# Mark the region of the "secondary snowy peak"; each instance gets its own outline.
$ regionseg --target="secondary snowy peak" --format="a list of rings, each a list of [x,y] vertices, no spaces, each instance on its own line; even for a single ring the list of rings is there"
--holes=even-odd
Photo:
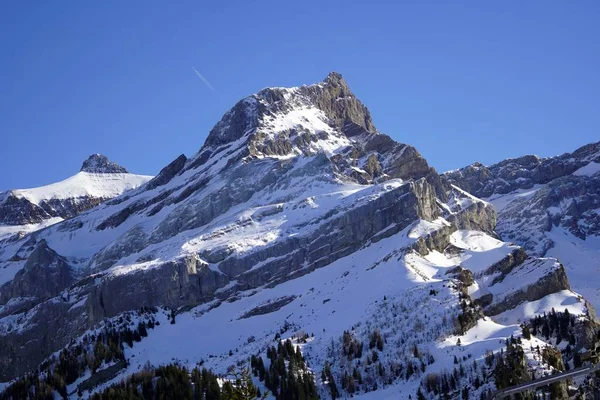
[[[140,186],[152,178],[151,176],[138,175],[128,173],[126,169],[98,154],[94,154],[84,162],[80,172],[62,181],[40,187],[27,189],[15,189],[0,194],[0,238],[19,232],[30,232],[48,225],[48,221],[55,223],[60,220],[70,218],[126,191]]]
[[[97,173],[95,174],[104,173],[129,173],[126,169],[122,167],[118,164],[109,160],[106,156],[99,154],[92,154],[89,158],[85,160],[81,168],[80,172]]]

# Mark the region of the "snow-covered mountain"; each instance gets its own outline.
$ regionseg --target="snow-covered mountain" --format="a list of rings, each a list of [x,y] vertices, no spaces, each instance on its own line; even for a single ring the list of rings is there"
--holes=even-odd
[[[0,194],[0,240],[16,234],[25,234],[73,217],[107,200],[115,197],[130,189],[136,188],[152,178],[148,176],[132,174],[122,167],[99,154],[93,154],[83,164],[80,172],[60,182],[37,188],[11,190]]]
[[[566,267],[572,286],[596,306],[600,308],[600,142],[586,145],[570,153],[548,158],[541,158],[531,155],[515,159],[509,159],[488,167],[476,163],[459,170],[448,172],[442,176],[448,181],[490,202],[495,206],[498,216],[496,231],[503,239],[519,244],[532,255],[558,257]]]
[[[5,389],[9,396],[35,386],[75,398],[97,392],[149,366],[176,362],[190,368],[200,365],[224,376],[253,357],[267,357],[266,366],[273,372],[277,356],[271,348],[290,338],[307,364],[306,379],[314,380],[320,397],[407,398],[419,395],[479,398],[496,388],[532,378],[528,368],[537,376],[577,364],[578,353],[594,346],[598,327],[593,307],[570,287],[568,272],[557,259],[531,257],[522,247],[497,240],[495,207],[441,178],[414,147],[394,141],[376,129],[369,112],[338,73],[332,73],[321,83],[293,88],[267,88],[238,102],[212,129],[201,149],[191,158],[181,155],[145,184],[74,217],[28,235],[0,242],[0,271],[10,271],[0,291],[0,380],[7,380],[41,368]],[[286,399],[279,376],[261,380],[257,374],[256,385]],[[297,364],[280,358],[278,374],[299,375]],[[538,331],[531,318],[545,314],[546,329]],[[557,320],[567,322],[559,331]]]

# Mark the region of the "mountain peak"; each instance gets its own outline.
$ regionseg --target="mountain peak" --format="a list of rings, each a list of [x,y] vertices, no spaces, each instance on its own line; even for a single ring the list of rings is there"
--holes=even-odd
[[[85,160],[80,171],[82,172],[95,173],[128,173],[127,170],[116,163],[109,160],[106,156],[99,154],[93,154]]]
[[[317,110],[307,112],[316,115],[320,126],[328,126],[344,136],[349,137],[367,133],[377,133],[368,109],[357,99],[340,73],[331,71],[324,80],[316,84],[292,88],[274,87],[265,88],[256,94],[244,98],[223,116],[210,132],[203,148],[215,148],[252,134],[256,137],[281,141],[284,137],[278,137],[278,128],[286,135],[310,131],[307,120],[306,110]]]
[[[331,71],[323,81],[325,83],[335,84],[339,85],[343,85],[347,86],[346,82],[341,74],[335,71]]]

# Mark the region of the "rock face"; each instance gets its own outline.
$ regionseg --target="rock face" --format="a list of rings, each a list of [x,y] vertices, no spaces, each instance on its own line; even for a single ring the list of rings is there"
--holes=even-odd
[[[455,234],[476,231],[495,243],[496,214],[492,206],[461,189],[456,181],[441,178],[417,150],[377,131],[367,109],[353,94],[339,73],[330,73],[322,83],[294,88],[268,88],[237,103],[214,127],[199,152],[190,158],[180,155],[149,182],[86,211],[74,213],[69,220],[32,233],[0,242],[0,268],[15,272],[0,289],[0,381],[25,373],[99,322],[142,307],[157,306],[186,310],[207,302],[212,307],[235,300],[251,291],[275,287],[343,262],[368,247],[396,241],[389,253],[369,268],[400,257],[450,256],[467,250],[457,248]],[[496,312],[569,287],[554,260],[541,264],[515,249],[511,254],[482,273],[458,266],[451,275],[466,287],[487,274],[494,276],[486,309]],[[125,175],[125,171],[97,154],[84,163],[81,174],[106,175]],[[296,297],[288,296],[255,314],[276,311],[295,301]],[[523,284],[521,275],[543,268],[541,290],[532,279]],[[413,265],[410,274],[427,282],[434,278]],[[470,312],[469,327],[474,326],[483,311]],[[502,294],[493,291],[504,285],[511,289]],[[249,319],[253,312],[240,313],[241,320]]]
[[[148,184],[147,189],[152,189],[166,184],[182,170],[185,165],[187,160],[186,156],[182,154],[172,162],[161,170],[159,174],[151,180]]]
[[[128,173],[127,170],[116,163],[109,160],[106,156],[99,154],[92,154],[83,164],[80,172],[97,173]]]
[[[51,215],[42,207],[36,205],[25,198],[20,198],[9,193],[6,193],[0,207],[0,219],[4,225],[20,225],[36,223],[51,218]]]
[[[497,315],[505,311],[510,310],[525,302],[532,302],[543,298],[551,294],[559,292],[563,290],[570,290],[570,285],[564,267],[559,265],[540,278],[528,285],[503,295],[499,300],[492,297],[491,304],[485,308],[486,314],[492,316]],[[527,262],[518,268],[525,269],[530,268],[531,262]],[[514,274],[518,274],[520,271],[510,271]],[[502,285],[502,279],[496,283]]]
[[[322,83],[316,85],[304,86],[292,89],[282,88],[267,88],[253,96],[244,99],[236,104],[211,131],[205,143],[203,148],[214,148],[237,140],[256,127],[264,116],[271,116],[288,112],[301,107],[314,107],[322,112],[328,119],[329,125],[347,136],[355,136],[359,134],[377,132],[368,110],[353,94],[345,81],[339,73],[331,72]],[[284,149],[273,147],[264,149],[275,154]]]
[[[571,153],[566,153],[560,156],[547,158],[540,158],[534,155],[529,155],[513,159],[508,159],[496,164],[487,167],[478,162],[464,168],[443,174],[443,178],[453,184],[480,198],[488,198],[495,194],[507,194],[519,189],[531,189],[536,185],[548,183],[556,179],[573,173],[591,162],[600,164],[600,142],[586,145]]]
[[[462,169],[442,174],[442,180],[447,184],[453,184],[492,203],[498,212],[496,231],[502,239],[516,243],[525,248],[532,256],[550,256],[559,258],[569,273],[570,281],[574,290],[582,294],[598,308],[600,304],[600,283],[597,266],[600,258],[600,168],[600,142],[586,145],[573,152],[550,158],[541,158],[529,156],[506,160],[488,167],[477,163]]]
[[[600,217],[597,211],[600,206],[600,163],[600,142],[584,146],[574,152],[555,157],[542,159],[535,156],[525,156],[520,158],[506,160],[488,167],[476,163],[462,169],[443,174],[444,181],[458,186],[476,196],[492,201],[498,207],[499,217],[497,231],[502,237],[520,244],[534,254],[543,256],[553,245],[553,241],[544,234],[554,227],[562,227],[571,232],[574,236],[584,240],[589,236],[600,236]]]
[[[65,341],[104,318],[144,306],[188,307],[207,301],[226,298],[239,290],[274,285],[323,267],[358,250],[368,242],[380,240],[403,230],[418,220],[434,220],[443,214],[437,201],[447,195],[436,172],[413,147],[395,142],[376,130],[368,110],[352,93],[340,74],[331,73],[322,83],[296,88],[268,88],[239,102],[213,127],[202,149],[192,158],[178,157],[144,187],[119,197],[61,224],[5,244],[1,249],[7,267],[20,260],[24,265],[11,281],[0,288],[0,298],[6,312],[18,310],[30,319],[39,319],[35,326],[28,327],[30,334],[9,333],[3,338],[13,350],[26,346],[32,335],[44,336],[55,322],[46,322],[38,315],[42,311],[67,321],[70,315],[65,309],[64,302],[81,301],[86,312],[86,322],[73,325],[64,337],[46,341],[37,357],[14,355],[22,361],[1,365],[1,377],[13,376],[37,365],[47,354],[63,346]],[[124,170],[102,156],[94,155],[84,163],[82,174],[124,174]],[[33,284],[33,276],[58,261],[62,272],[39,287]],[[73,251],[89,240],[96,244],[86,255]],[[490,224],[455,217],[457,222],[471,226]],[[64,297],[58,302],[52,298],[58,294]],[[57,248],[68,250],[59,255]]]
[[[67,287],[73,282],[73,278],[70,267],[64,258],[48,247],[46,241],[41,240],[35,249],[28,258],[23,268],[15,276],[13,280],[5,285],[0,291],[1,296],[0,301],[4,304],[8,302],[11,298],[32,298],[39,301],[59,295],[62,290]]]
[[[571,175],[558,178],[539,188],[527,196],[517,196],[501,209],[497,230],[506,239],[521,244],[534,254],[543,255],[554,246],[554,241],[546,234],[554,228],[561,228],[571,233],[574,237],[584,240],[589,237],[597,237],[600,233],[600,216],[597,211],[600,206],[600,174],[593,176],[581,176]]]

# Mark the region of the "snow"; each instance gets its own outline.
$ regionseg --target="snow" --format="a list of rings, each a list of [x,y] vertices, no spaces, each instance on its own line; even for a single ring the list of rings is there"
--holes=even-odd
[[[77,396],[77,391],[78,385],[79,385],[91,377],[92,374],[89,368],[83,373],[83,375],[78,378],[72,383],[69,385],[67,385],[67,392],[70,396],[75,397]]]
[[[223,374],[229,366],[254,354],[263,352],[286,321],[294,328],[283,335],[285,339],[300,330],[316,336],[301,349],[317,376],[326,361],[327,348],[333,340],[339,340],[344,330],[362,326],[379,326],[393,320],[392,312],[381,301],[386,296],[386,304],[404,305],[407,321],[393,325],[401,328],[396,332],[387,330],[387,343],[400,340],[400,335],[414,335],[402,328],[421,321],[426,324],[425,331],[434,338],[418,345],[435,356],[435,363],[427,367],[427,372],[451,370],[453,357],[471,354],[474,359],[481,359],[487,350],[496,351],[503,347],[506,338],[520,333],[518,321],[537,312],[568,307],[573,314],[581,314],[583,309],[575,292],[565,291],[519,307],[495,318],[482,320],[461,338],[462,346],[456,346],[457,337],[451,336],[440,322],[447,315],[450,321],[459,300],[445,272],[456,265],[462,265],[482,274],[490,266],[517,248],[481,232],[468,230],[455,231],[451,236],[451,243],[462,250],[457,254],[432,251],[425,256],[407,250],[419,238],[445,227],[449,223],[440,217],[434,221],[417,221],[402,231],[363,248],[320,269],[272,288],[261,288],[241,293],[236,301],[221,303],[214,301],[178,315],[174,325],[170,325],[166,312],[159,315],[160,325],[151,330],[149,336],[125,351],[130,366],[107,384],[120,381],[126,375],[140,370],[146,362],[157,365],[176,361],[191,367],[203,359],[205,366]],[[336,184],[322,186],[310,196],[296,197],[287,202],[273,201],[264,206],[234,208],[206,227],[185,233],[190,239],[182,246],[181,236],[175,240],[180,246],[171,249],[179,254],[188,254],[222,245],[233,245],[238,252],[250,251],[257,246],[266,245],[288,235],[304,234],[308,222],[318,220],[334,208],[354,207],[406,184],[400,181],[389,181],[379,185],[368,186]],[[359,394],[358,399],[407,399],[409,394],[413,396],[421,378],[406,381],[399,381],[376,392]],[[476,284],[500,297],[529,283],[520,272],[489,289],[483,276]],[[293,300],[276,311],[247,318],[240,318],[257,307],[287,296],[294,296]],[[115,274],[128,273],[158,266],[156,260],[146,263],[121,263],[109,272]],[[28,315],[19,314],[2,319],[2,324],[22,329],[26,325]],[[158,259],[168,259],[173,253],[164,252]],[[72,309],[83,305],[80,300],[73,302]],[[213,235],[218,231],[232,228],[223,235]],[[437,296],[430,296],[430,288],[436,288]],[[392,353],[381,357],[400,357]],[[535,268],[525,270],[535,275]]]
[[[199,254],[205,251],[214,251],[224,249],[237,255],[242,255],[273,244],[291,236],[306,235],[327,222],[326,216],[335,215],[331,212],[354,208],[372,200],[391,190],[395,190],[406,184],[400,180],[391,180],[383,184],[368,186],[353,184],[327,184],[316,186],[310,192],[314,196],[295,198],[283,204],[279,200],[283,197],[289,197],[285,191],[277,191],[277,198],[268,198],[263,202],[275,201],[267,206],[248,207],[246,203],[235,207],[205,226],[181,233],[175,237],[159,244],[149,246],[142,251],[124,258],[111,269],[111,274],[123,274],[159,266],[167,259]],[[142,254],[154,254],[155,261],[140,263],[136,262]],[[270,209],[282,210],[274,213],[263,212]],[[261,218],[253,218],[258,212]],[[299,195],[307,195],[303,190]],[[293,183],[292,187],[299,186]]]
[[[572,289],[584,296],[596,309],[600,309],[600,237],[596,236],[589,236],[584,240],[576,237],[567,230],[561,227],[553,227],[552,231],[545,234],[554,242],[554,246],[547,252],[548,256],[555,257],[559,259],[565,267],[568,278]]]
[[[263,121],[264,124],[272,129],[272,132],[283,132],[300,126],[314,132],[328,131],[331,132],[332,128],[324,122],[327,119],[322,110],[312,107],[305,107],[301,108],[296,108],[284,114],[278,114],[275,116],[266,117]]]
[[[412,228],[408,234],[408,238],[418,238],[424,236],[433,232],[440,229],[441,227],[450,225],[446,220],[440,217],[433,221],[419,220],[417,224]]]
[[[33,232],[55,224],[64,220],[59,217],[54,217],[39,223],[35,224],[17,225],[0,225],[0,241],[8,238],[16,234],[20,233],[25,234]]]
[[[587,311],[584,300],[576,293],[570,290],[564,290],[559,292],[550,294],[537,301],[526,302],[511,310],[506,311],[494,317],[494,320],[504,324],[519,324],[527,321],[531,318],[537,315],[541,315],[545,313],[550,313],[553,309],[558,312],[563,312],[566,308],[571,315],[585,315]]]
[[[271,340],[284,321],[300,326],[306,332],[314,332],[317,338],[306,348],[318,353],[328,345],[332,337],[338,337],[349,326],[360,321],[368,312],[369,307],[381,300],[383,294],[393,295],[402,293],[417,284],[402,261],[398,259],[400,255],[383,260],[401,246],[414,242],[403,232],[375,243],[312,273],[269,289],[262,289],[251,296],[245,295],[238,301],[226,303],[199,316],[194,316],[202,307],[177,316],[175,326],[161,320],[161,325],[153,330],[150,336],[127,352],[128,357],[134,356],[128,369],[129,373],[138,370],[147,361],[157,364],[168,362],[174,359],[193,364],[202,358],[210,365],[222,371],[228,362],[220,363],[209,355],[221,356],[236,348],[243,352],[235,356],[241,358],[261,349],[265,342]],[[292,295],[297,296],[294,301],[274,312],[249,318],[238,319],[243,315],[257,306],[282,297]],[[202,345],[198,346],[195,332],[201,333]],[[247,339],[250,334],[256,337],[256,341],[248,345]]]
[[[314,152],[325,152],[329,157],[341,149],[350,145],[351,141],[344,135],[337,132],[327,124],[328,119],[324,112],[312,106],[302,106],[291,110],[288,112],[263,117],[260,125],[258,131],[266,135],[267,140],[274,140],[281,135],[286,135],[293,130],[299,130],[298,134],[308,131],[319,137],[318,141],[310,141],[309,148]],[[293,155],[302,154],[302,150],[294,146]],[[326,138],[319,138],[321,133],[326,133]],[[280,155],[275,157],[283,157]]]
[[[451,185],[452,189],[451,193],[450,198],[446,204],[440,202],[440,205],[450,213],[454,213],[458,212],[467,208],[473,204],[482,202],[486,204],[485,202],[471,195],[465,191],[454,185]]]
[[[580,168],[573,173],[573,175],[580,176],[591,176],[599,172],[600,172],[600,163],[592,162],[591,162],[586,165]]]
[[[223,302],[217,299],[177,315],[175,325],[168,323],[167,311],[159,314],[160,325],[154,328],[148,337],[125,351],[129,366],[112,383],[143,367],[148,362],[155,365],[178,361],[191,367],[202,360],[205,366],[223,374],[229,366],[264,351],[286,322],[293,328],[283,333],[285,339],[300,330],[316,335],[301,348],[314,371],[319,373],[327,358],[327,348],[347,330],[364,333],[374,327],[382,328],[396,353],[381,356],[402,359],[403,345],[411,340],[428,338],[418,344],[435,355],[436,362],[427,368],[434,371],[451,370],[453,356],[466,352],[481,359],[487,350],[496,351],[503,347],[505,338],[521,333],[517,322],[548,309],[567,309],[575,315],[585,313],[585,305],[573,291],[561,291],[508,311],[492,319],[484,318],[460,338],[463,346],[456,346],[458,337],[450,334],[461,301],[455,283],[445,272],[459,265],[472,270],[477,282],[467,290],[475,296],[490,293],[497,302],[546,276],[560,266],[554,258],[529,259],[497,283],[493,283],[498,274],[489,275],[489,268],[519,248],[479,231],[459,230],[450,235],[450,243],[460,251],[431,251],[424,256],[411,249],[418,239],[450,225],[443,217],[432,221],[418,220],[398,233],[372,243],[324,267],[273,287],[253,288]],[[126,189],[134,189],[128,194],[38,234],[73,264],[87,267],[96,253],[130,242],[132,232],[147,240],[141,250],[123,255],[105,272],[108,279],[119,275],[144,272],[172,260],[192,256],[216,272],[218,265],[208,263],[207,253],[224,251],[232,257],[243,256],[297,236],[302,238],[327,225],[334,217],[390,193],[403,197],[407,183],[397,179],[374,185],[362,185],[344,180],[319,162],[324,154],[330,156],[351,145],[352,141],[331,127],[325,113],[300,101],[300,106],[265,116],[236,140],[218,147],[208,162],[182,172],[166,184],[148,191],[142,186],[150,177],[127,174],[92,174],[83,172],[55,185],[13,192],[36,203],[52,198],[113,197]],[[249,196],[200,224],[188,226],[181,220],[198,218],[202,206],[224,191],[231,199],[240,193]],[[311,140],[292,148],[289,154],[260,154],[260,145],[305,132],[311,133]],[[132,206],[151,202],[162,193],[167,193],[163,208],[150,217],[148,205],[134,210],[119,225],[98,231],[98,224]],[[1,247],[0,283],[11,279],[24,263],[5,261],[22,247],[23,241]],[[448,205],[440,204],[452,215],[482,201],[455,186]],[[416,378],[362,397],[367,398],[407,398],[419,382]],[[516,198],[532,197],[539,187],[489,199],[500,210]],[[0,319],[0,328],[26,329],[31,312]],[[246,194],[243,190],[263,182],[261,178],[279,168],[285,171],[266,187]],[[292,300],[279,308],[256,316],[256,308],[285,298]],[[258,153],[240,161],[254,132]],[[244,100],[250,117],[255,116],[259,96]],[[167,235],[158,235],[163,224],[173,222],[175,228]],[[285,100],[296,96],[298,89],[282,89]],[[84,306],[85,299],[74,297],[71,310]],[[275,256],[253,265],[252,271],[279,258]],[[176,197],[194,186],[194,192],[180,202]],[[593,255],[595,241],[581,248]],[[222,294],[235,285],[235,280],[218,292]],[[69,223],[81,224],[74,230],[69,230]],[[222,122],[219,128],[224,133],[226,123]]]
[[[480,202],[487,203],[486,201],[478,198],[463,190],[457,186],[453,185],[451,185],[454,191],[459,193],[462,197],[466,199],[470,202]],[[462,207],[465,208],[467,207]]]
[[[464,335],[450,337],[440,344],[440,348],[452,347],[456,345],[458,337],[461,341],[461,346],[467,348],[470,353],[475,354],[475,358],[481,357],[485,354],[486,350],[490,350],[490,341],[492,348],[497,347],[500,342],[500,347],[504,347],[504,340],[512,335],[519,336],[520,330],[518,326],[512,325],[506,326],[498,323],[487,317],[478,321],[476,326],[467,331]]]
[[[501,324],[487,317],[478,321],[475,327],[472,328],[463,335],[449,337],[439,345],[440,351],[437,355],[436,359],[446,353],[446,358],[451,360],[451,355],[456,355],[460,358],[467,354],[472,359],[482,363],[487,352],[491,352],[495,353],[505,348],[505,343],[507,339],[511,337],[518,338],[522,341],[521,345],[524,351],[530,369],[534,372],[536,377],[544,376],[548,374],[552,373],[551,368],[542,362],[540,358],[533,349],[538,346],[544,347],[548,344],[532,335],[530,340],[523,338],[521,327],[517,324]],[[446,370],[451,370],[453,365],[446,365]],[[455,345],[460,338],[461,346]]]
[[[118,173],[113,174],[80,172],[62,181],[45,186],[31,189],[21,189],[11,191],[14,195],[21,198],[25,198],[34,204],[38,204],[44,200],[57,199],[66,199],[71,198],[76,199],[82,197],[90,196],[98,198],[112,198],[118,196],[126,190],[137,188],[152,178],[152,176]]]
[[[461,265],[465,268],[469,269],[477,276],[488,268],[504,258],[518,248],[517,246],[505,243],[490,236],[482,232],[467,230],[458,230],[451,235],[451,243],[464,251],[456,257],[456,263]]]
[[[12,280],[18,271],[24,267],[25,261],[11,261],[3,264],[0,268],[0,286],[7,282]]]
[[[495,209],[499,213],[503,210],[511,203],[516,199],[530,198],[541,188],[545,187],[545,185],[537,184],[529,189],[518,189],[510,193],[506,194],[495,194],[485,199],[487,201],[494,205]]]
[[[572,209],[578,209],[577,203],[580,199],[576,197],[563,199],[560,203],[547,207],[543,202],[544,197],[534,196],[539,190],[547,190],[548,185],[536,185],[530,189],[520,189],[508,194],[496,194],[487,199],[494,205],[499,213],[498,232],[504,236],[509,237],[525,247],[530,254],[541,255],[557,258],[564,266],[572,289],[583,296],[596,308],[600,307],[600,238],[587,232],[594,232],[593,228],[585,226],[585,217],[589,216],[592,222],[599,212],[597,209],[588,210],[578,216],[578,228],[588,236],[584,239],[574,236],[567,228],[571,222],[566,219]],[[587,177],[594,175],[600,170],[600,164],[592,161],[575,171],[573,175]]]
[[[405,251],[419,238],[447,225],[443,218],[433,222],[419,221],[396,234],[366,246],[354,253],[306,275],[271,288],[261,288],[241,293],[235,301],[221,303],[214,301],[177,315],[175,325],[170,325],[166,311],[157,316],[161,323],[141,342],[125,350],[130,366],[110,382],[117,382],[128,374],[138,371],[148,362],[155,365],[178,362],[191,367],[202,359],[206,367],[224,374],[230,365],[248,358],[252,354],[263,353],[268,345],[272,345],[275,334],[286,323],[293,328],[282,336],[285,340],[299,330],[316,336],[301,348],[316,375],[324,366],[328,349],[333,340],[339,340],[344,330],[351,330],[356,334],[391,322],[396,314],[389,308],[401,305],[407,314],[399,314],[406,322],[394,322],[386,332],[386,341],[394,351],[404,351],[394,344],[406,335],[414,337],[416,330],[407,326],[424,323],[426,335],[433,335],[434,340],[419,342],[419,348],[434,355],[436,362],[428,367],[426,373],[453,369],[453,357],[469,354],[475,359],[481,360],[487,351],[499,351],[511,335],[520,336],[519,319],[554,308],[560,311],[566,307],[575,315],[581,314],[583,309],[575,292],[564,291],[525,305],[492,319],[486,317],[461,337],[462,346],[456,346],[458,336],[448,335],[448,328],[441,324],[442,318],[451,320],[459,305],[458,293],[453,290],[445,273],[449,268],[465,263],[477,271],[483,271],[516,248],[499,241],[481,232],[462,230],[452,234],[452,243],[463,250],[461,254],[444,254],[434,250],[424,257],[412,251]],[[543,274],[547,264],[552,269],[556,261],[549,259],[530,263],[488,290],[500,298]],[[364,393],[357,396],[362,399],[387,398],[407,399],[409,394],[414,395],[420,378],[395,383],[376,393]],[[294,299],[274,312],[242,318],[258,307],[289,296]],[[385,351],[380,357],[401,357]],[[430,287],[439,293],[431,297]],[[354,192],[349,198],[364,193]],[[257,210],[247,210],[249,216]]]
[[[522,264],[514,268],[503,280],[488,287],[489,292],[493,294],[494,298],[494,303],[500,302],[507,297],[514,293],[537,283],[542,278],[550,274],[560,267],[560,263],[555,258],[539,258],[537,259],[528,259]]]

